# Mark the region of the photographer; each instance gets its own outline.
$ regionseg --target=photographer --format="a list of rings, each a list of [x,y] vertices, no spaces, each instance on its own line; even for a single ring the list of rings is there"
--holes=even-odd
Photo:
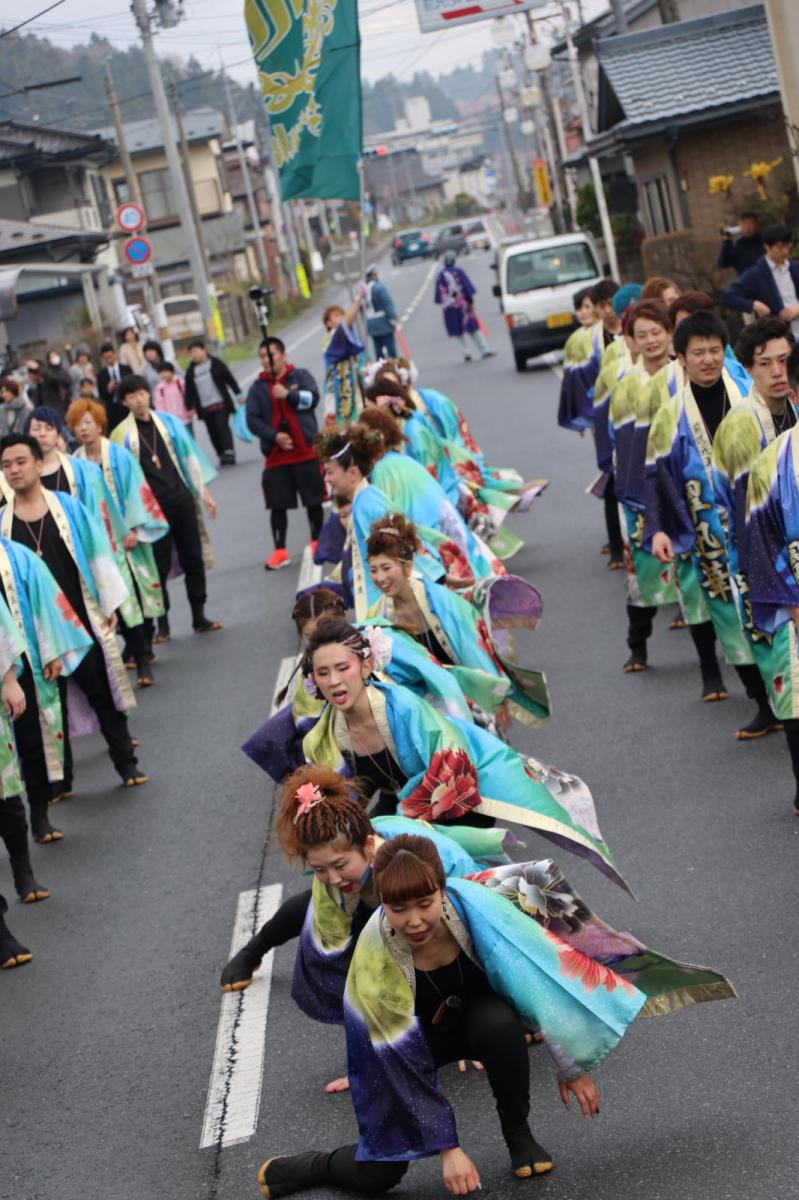
[[[285,547],[289,509],[297,508],[297,493],[307,511],[313,550],[322,526],[324,492],[321,471],[313,445],[317,429],[315,410],[319,400],[319,390],[311,373],[287,362],[284,343],[278,338],[269,336],[258,348],[263,370],[248,391],[246,402],[247,427],[259,440],[265,460],[262,484],[266,506],[269,511],[275,549],[265,563],[265,570],[278,570],[291,562]]]
[[[724,238],[722,242],[718,262],[718,268],[733,268],[739,277],[757,262],[764,252],[764,243],[758,228],[758,218],[754,212],[748,211],[740,214],[738,227],[723,229]],[[733,240],[736,233],[738,234],[737,240]]]

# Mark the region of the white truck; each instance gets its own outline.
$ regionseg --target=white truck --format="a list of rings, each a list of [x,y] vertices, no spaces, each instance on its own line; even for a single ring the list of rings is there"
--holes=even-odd
[[[531,240],[513,240],[500,247],[497,282],[492,290],[498,298],[509,331],[516,369],[524,372],[528,359],[563,347],[568,337],[577,326],[573,302],[575,291],[598,284],[603,277],[596,249],[589,234],[578,233]]]

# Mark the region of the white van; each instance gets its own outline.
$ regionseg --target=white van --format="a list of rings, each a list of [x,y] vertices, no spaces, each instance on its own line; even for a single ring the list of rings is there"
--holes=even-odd
[[[596,249],[590,235],[583,232],[533,240],[515,241],[502,247],[498,267],[498,281],[493,290],[498,297],[508,327],[517,371],[524,371],[528,359],[549,351],[562,348],[571,332],[577,327],[573,303],[574,293],[584,287],[594,286],[603,278]]]

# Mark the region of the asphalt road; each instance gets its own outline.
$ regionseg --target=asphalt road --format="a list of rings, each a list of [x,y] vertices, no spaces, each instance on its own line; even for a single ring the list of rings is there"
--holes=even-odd
[[[506,1200],[532,1187],[552,1200],[727,1200],[782,1200],[796,1195],[796,824],[787,754],[781,738],[739,745],[732,735],[749,711],[731,668],[729,703],[703,706],[690,640],[658,618],[647,675],[625,676],[624,578],[605,569],[601,505],[583,491],[595,471],[591,443],[556,428],[557,379],[547,367],[517,375],[491,286],[488,256],[468,260],[498,357],[463,365],[428,291],[405,328],[423,380],[458,399],[490,461],[551,478],[550,489],[516,525],[527,541],[512,566],[542,589],[545,615],[535,638],[537,662],[550,676],[554,719],[540,731],[514,731],[518,746],[585,777],[593,790],[603,831],[639,898],[636,903],[569,854],[558,855],[567,875],[602,916],[667,953],[726,971],[740,998],[636,1024],[600,1072],[602,1116],[591,1124],[562,1109],[545,1051],[531,1050],[535,1132],[557,1161],[552,1176],[528,1184],[512,1181],[485,1079],[444,1071],[444,1083],[456,1106],[462,1142],[482,1172],[483,1194]],[[51,901],[28,908],[12,904],[11,927],[35,951],[32,965],[0,976],[0,1196],[5,1200],[241,1200],[258,1195],[254,1173],[265,1156],[352,1140],[355,1128],[348,1096],[325,1097],[321,1086],[345,1067],[341,1033],[307,1021],[291,1004],[292,946],[275,954],[259,1118],[254,1137],[224,1148],[198,1150],[220,1011],[217,975],[227,956],[240,891],[278,881],[288,894],[304,885],[264,838],[273,799],[268,781],[237,749],[269,710],[279,660],[295,649],[289,615],[306,528],[302,512],[290,520],[291,569],[267,576],[261,566],[269,545],[256,453],[248,446],[213,487],[221,507],[215,537],[219,566],[210,576],[208,614],[225,621],[225,632],[201,640],[191,634],[185,597],[175,589],[174,641],[161,649],[158,682],[131,719],[152,782],[131,793],[120,791],[97,738],[80,743],[77,795],[56,811],[67,838],[57,847],[34,847],[36,874],[54,890]],[[426,1200],[443,1194],[435,1160],[414,1164],[396,1195]],[[427,264],[408,264],[383,275],[403,311],[428,274]],[[292,360],[320,372],[319,343],[312,334],[292,348]],[[524,857],[548,854],[547,844],[526,832]],[[307,319],[287,339],[291,345],[313,327]],[[3,862],[0,887],[11,895],[8,866]]]

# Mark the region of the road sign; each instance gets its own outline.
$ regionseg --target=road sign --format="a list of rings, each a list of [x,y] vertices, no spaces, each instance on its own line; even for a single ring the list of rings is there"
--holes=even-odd
[[[131,272],[132,278],[146,278],[153,274],[153,267],[151,262],[145,261],[146,262],[132,264]]]
[[[123,251],[128,262],[135,265],[148,262],[152,254],[152,245],[145,237],[132,237],[124,244]]]
[[[117,209],[115,218],[117,225],[121,230],[129,234],[135,233],[141,228],[144,223],[145,217],[142,208],[138,205],[132,202],[128,202],[120,205]]]
[[[416,6],[420,32],[438,32],[454,26],[508,15],[542,7],[546,4],[549,0],[475,0],[416,0]]]
[[[545,162],[543,158],[536,158],[533,163],[533,169],[535,184],[540,206],[545,207],[551,207],[553,202],[551,187]]]

